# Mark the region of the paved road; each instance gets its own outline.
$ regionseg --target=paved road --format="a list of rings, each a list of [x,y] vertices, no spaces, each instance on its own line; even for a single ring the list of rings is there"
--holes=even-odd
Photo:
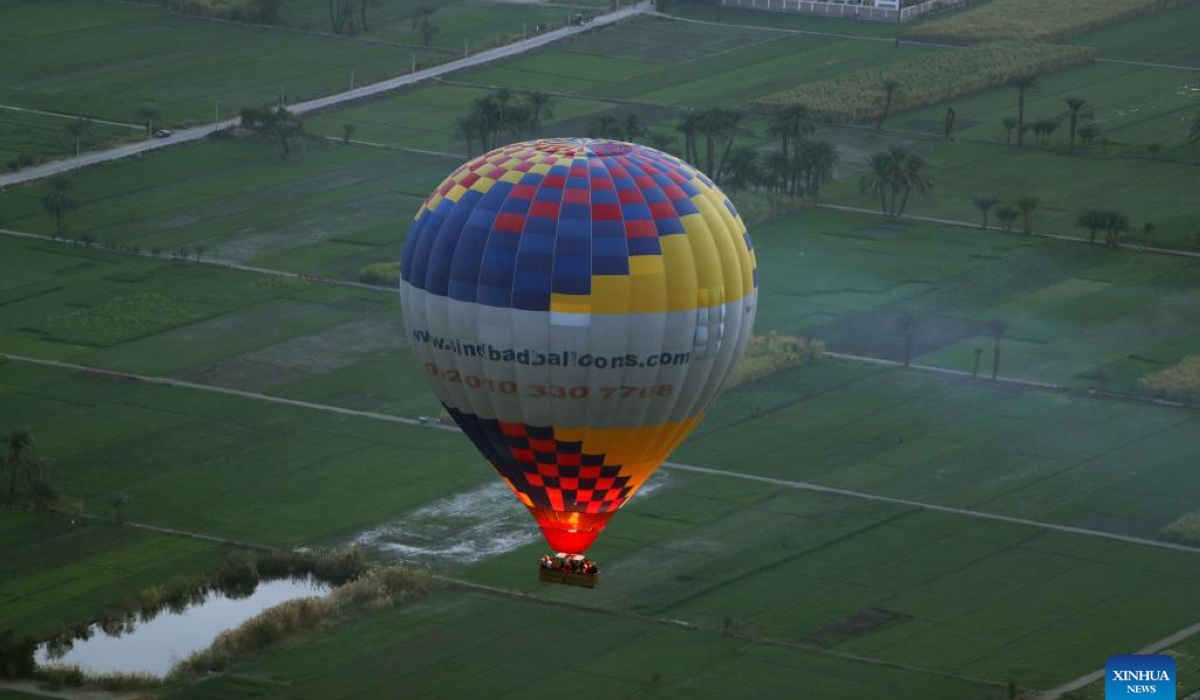
[[[423,70],[308,101],[289,105],[289,109],[301,114],[384,93],[460,70],[515,56],[539,48],[568,37],[648,12],[652,9],[652,2],[644,2],[597,17],[586,25],[565,27]],[[200,140],[217,130],[236,125],[238,118],[231,118],[206,125],[178,130],[169,138],[152,139],[66,159],[49,162],[14,173],[0,175],[0,188],[38,179],[88,166],[141,154],[161,148]]]
[[[35,114],[71,120],[82,118],[86,118],[93,123],[125,127],[134,130],[145,130],[145,124],[134,124],[122,122],[112,121],[78,115],[42,110],[25,108],[8,105],[0,105],[0,109],[19,112]]]
[[[681,463],[665,462],[663,468],[765,483],[781,487],[849,498],[879,502],[1043,529],[1200,555],[1200,548],[1101,531],[930,503],[825,486],[799,481],[769,477]],[[453,432],[458,429],[432,420],[421,420],[298,400],[157,376],[145,375],[96,368],[73,363],[0,353],[0,357],[13,361],[88,373],[117,379],[130,380],[235,396],[249,399],[300,407],[342,415],[365,418]]]

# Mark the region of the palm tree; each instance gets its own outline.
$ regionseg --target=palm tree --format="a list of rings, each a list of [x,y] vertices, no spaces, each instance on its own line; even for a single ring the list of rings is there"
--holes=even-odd
[[[698,158],[698,150],[696,144],[696,136],[700,126],[697,113],[693,111],[689,111],[679,118],[676,128],[684,137],[684,160],[696,165]]]
[[[785,180],[782,186],[783,191],[790,194],[795,194],[798,184],[791,174],[794,170],[790,163],[799,149],[799,141],[815,133],[815,126],[806,105],[793,103],[776,110],[772,115],[768,128],[769,134],[781,137],[781,153],[783,160],[783,171]]]
[[[982,213],[981,229],[988,229],[988,216],[989,212],[998,201],[997,197],[990,195],[979,195],[973,198],[972,202],[975,207]]]
[[[87,118],[78,118],[67,124],[65,128],[68,134],[74,137],[76,156],[79,156],[81,152],[81,142],[84,137],[91,134],[92,124],[92,120]]]
[[[1014,129],[1017,127],[1017,119],[1010,117],[1006,117],[1002,119],[1002,123],[1006,131],[1006,144],[1011,144],[1011,140]]]
[[[1040,200],[1031,196],[1023,196],[1015,199],[1014,204],[1023,217],[1023,231],[1027,234],[1031,234],[1031,215],[1040,205]]]
[[[1068,107],[1069,131],[1069,153],[1074,151],[1078,123],[1080,118],[1089,119],[1091,115],[1088,106],[1088,102],[1086,98],[1075,96],[1070,96],[1064,99]]]
[[[343,139],[342,140],[344,145],[349,145],[357,128],[357,124],[350,122],[342,124]]]
[[[18,473],[22,468],[26,468],[37,461],[31,451],[36,442],[28,430],[13,430],[6,439],[7,452],[6,459],[9,469],[9,486],[8,503],[11,507],[15,502],[16,492],[16,484]]]
[[[109,502],[114,512],[114,518],[115,524],[120,525],[124,524],[125,520],[125,510],[128,506],[131,500],[127,495],[118,493],[111,496]]]
[[[141,119],[146,125],[146,131],[148,137],[152,135],[154,122],[161,119],[161,115],[158,109],[152,103],[148,103],[141,106],[139,110],[139,115]]]
[[[546,120],[553,118],[553,97],[547,93],[539,91],[526,92],[524,97],[529,109],[529,126],[532,132],[537,132]]]
[[[644,133],[646,129],[646,124],[636,112],[631,112],[626,114],[623,123],[623,129],[624,139],[628,141],[634,141],[640,138]]]
[[[725,140],[720,159],[717,165],[715,173],[710,173],[713,177],[714,182],[720,183],[726,168],[726,162],[737,136],[741,134],[741,126],[747,115],[744,111],[735,109],[722,110],[722,134]]]
[[[889,197],[893,189],[893,177],[894,165],[891,155],[885,151],[870,154],[868,162],[868,168],[860,177],[859,187],[861,193],[865,195],[876,196],[880,197],[881,210],[884,216],[890,216]]]
[[[73,195],[73,183],[67,175],[60,174],[52,177],[46,182],[45,189],[40,201],[45,211],[53,217],[55,224],[55,237],[62,237],[64,233],[66,215],[78,208],[79,204]]]
[[[907,148],[898,146],[894,146],[889,149],[894,165],[893,180],[894,178],[893,197],[898,193],[902,196],[898,209],[893,200],[892,208],[894,216],[898,217],[903,215],[910,193],[915,189],[919,194],[926,195],[932,192],[934,184],[932,176],[924,173],[927,163],[923,157]]]
[[[1013,224],[1020,215],[1019,209],[1009,204],[1003,204],[997,208],[995,214],[1005,232],[1010,232]]]
[[[1076,227],[1087,229],[1089,233],[1088,240],[1089,244],[1094,244],[1097,231],[1104,228],[1107,222],[1106,214],[1104,211],[1096,209],[1090,209],[1080,213],[1075,222]]]
[[[649,132],[644,139],[649,146],[658,150],[665,152],[669,152],[675,142],[675,138],[667,134],[660,132]]]
[[[878,131],[882,129],[883,124],[889,113],[894,97],[900,89],[901,84],[898,80],[891,78],[886,78],[880,83],[884,93],[881,99],[883,103],[883,108],[880,116],[878,120],[876,130]]]
[[[897,325],[904,338],[903,367],[910,367],[915,338],[919,325],[920,320],[914,309],[906,309],[901,312],[897,319]]]
[[[618,139],[622,139],[623,135],[622,123],[612,113],[605,113],[591,123],[588,132],[589,137],[595,138]]]
[[[986,325],[988,333],[993,337],[994,344],[993,349],[993,358],[992,379],[997,380],[1000,366],[1001,354],[1000,340],[1008,328],[1007,322],[999,318],[995,318],[988,321]]]
[[[1011,83],[1018,91],[1019,98],[1018,105],[1017,130],[1018,136],[1018,147],[1023,147],[1023,135],[1025,103],[1027,92],[1036,91],[1039,84],[1036,76],[1030,74],[1017,77]]]
[[[818,202],[821,185],[833,179],[833,169],[841,161],[836,146],[827,140],[804,141],[800,154],[800,162],[803,166],[806,179],[806,191],[810,194],[814,205]]]
[[[725,161],[725,169],[728,176],[723,184],[733,190],[747,190],[754,186],[760,179],[760,173],[761,165],[758,152],[750,147],[739,147],[732,150]]]
[[[418,33],[422,38],[423,46],[429,46],[431,39],[440,32],[440,27],[433,18],[437,11],[436,7],[428,5],[421,5],[417,9],[412,19],[412,29]]]
[[[1089,145],[1094,141],[1100,138],[1103,133],[1101,128],[1092,122],[1083,126],[1078,132],[1080,137],[1085,145]]]
[[[1107,247],[1115,249],[1119,246],[1119,241],[1122,234],[1128,233],[1131,227],[1131,223],[1129,217],[1121,211],[1115,210],[1105,211],[1105,223],[1104,227],[1106,235],[1105,242]]]

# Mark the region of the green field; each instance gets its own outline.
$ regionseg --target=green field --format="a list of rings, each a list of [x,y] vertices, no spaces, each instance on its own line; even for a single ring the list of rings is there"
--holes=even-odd
[[[906,665],[907,671],[876,669],[913,696],[959,698],[972,686],[928,672],[1043,687],[1088,671],[1114,650],[1169,633],[1198,612],[1189,591],[1200,577],[1200,565],[1188,555],[895,506],[807,494],[732,478],[668,472],[663,492],[630,505],[598,544],[594,554],[606,563],[605,585],[593,593],[538,588],[528,567],[538,549],[536,544],[465,570],[468,579],[569,602],[585,602],[607,612],[601,618],[620,624],[624,613],[649,616],[629,621],[642,638],[660,616],[698,626],[670,642],[677,651],[692,638],[736,666],[746,643],[777,655],[773,679],[844,664],[857,684],[869,676],[859,661],[829,657],[822,649]],[[324,542],[488,478],[460,435],[391,425],[185,390],[116,382],[12,363],[0,367],[6,407],[30,418],[57,482],[88,505],[116,489],[131,495],[130,517],[141,521],[281,544]],[[827,441],[804,450],[832,468],[831,446],[863,445],[865,440],[810,420],[813,411],[854,426],[853,408],[860,405],[871,447],[903,429],[917,452],[948,439],[942,420],[917,414],[904,426],[878,412],[887,397],[930,393],[905,389],[920,375],[826,363],[789,372],[786,379],[739,389],[722,404],[706,434],[690,446],[723,465],[723,445],[772,442],[810,443],[798,424]],[[303,687],[303,697],[339,697],[427,677],[446,653],[422,636],[427,656],[403,655],[413,665],[386,672],[369,659],[397,658],[381,645],[364,657],[361,641],[379,634],[400,641],[424,619],[441,627],[439,638],[456,647],[445,625],[454,615],[432,600],[265,659],[246,670]],[[524,619],[531,630],[525,658],[548,642],[532,631],[565,619],[561,607],[524,609],[512,603],[473,612],[464,627],[479,642],[458,661],[473,668],[496,649],[486,640]],[[941,414],[965,411],[972,394],[1003,423],[1037,405],[1053,412],[1054,400],[1009,397],[1025,406],[998,405],[991,388],[959,384],[957,405],[931,395]],[[803,403],[750,420],[738,415],[750,402],[771,401],[773,395],[821,397],[810,410]],[[788,478],[808,478],[793,460],[773,458],[765,452],[744,454],[730,468],[753,464],[755,473],[771,473],[775,463]],[[979,421],[955,427],[964,439],[989,432],[994,442],[1020,439]],[[659,683],[680,683],[696,659],[685,653]],[[633,662],[618,678],[637,683],[660,671]],[[839,375],[884,385],[829,392]],[[918,480],[925,459],[881,468]],[[582,643],[599,635],[582,619],[564,629]],[[1095,415],[1093,403],[1070,425],[1115,423]],[[465,690],[492,677],[483,672],[455,675]],[[1169,470],[1156,469],[1152,478],[1189,492]],[[859,698],[860,686],[830,687],[831,697]],[[963,482],[978,481],[981,473],[930,476]],[[1151,605],[1134,592],[1150,587],[1162,595]],[[1009,482],[1006,468],[995,464],[993,484]],[[621,634],[595,651],[629,646]],[[1103,469],[1088,467],[1086,480],[1106,479]],[[894,416],[913,415],[913,406],[892,405]],[[756,421],[786,421],[788,433]],[[976,443],[973,454],[993,450],[996,444]],[[1029,425],[1044,425],[1045,418],[1030,412]],[[1092,435],[1070,444],[1084,451]],[[727,619],[737,637],[722,637]],[[978,698],[996,690],[979,684]]]
[[[82,0],[3,0],[4,28],[0,30],[0,104],[83,115],[122,122],[138,122],[142,104],[153,103],[161,113],[165,124],[208,121],[218,106],[222,114],[232,114],[245,105],[261,105],[278,100],[282,87],[290,103],[349,88],[351,68],[359,85],[410,71],[411,49],[339,39],[333,39],[271,29],[187,19],[167,13],[161,6]]]
[[[224,557],[225,548],[195,540],[115,526],[109,523],[64,515],[44,516],[5,510],[0,512],[0,630],[11,629],[17,634],[44,634],[64,625],[88,619],[102,610],[119,605],[137,590],[159,585],[176,576],[183,576],[213,567]]]
[[[757,29],[706,26],[656,18],[599,30],[557,47],[488,68],[463,72],[460,79],[482,84],[561,92],[575,96],[630,101],[666,106],[708,107],[712,106],[745,107],[752,98],[805,83],[869,68],[936,49],[906,45],[897,50],[887,43],[842,41],[827,36],[781,35]]]
[[[1073,38],[1071,43],[1096,47],[1102,58],[1150,62],[1200,67],[1200,46],[1195,40],[1195,26],[1200,20],[1200,5],[1193,4],[1152,16],[1132,21]]]
[[[390,147],[345,146],[313,137],[287,162],[268,144],[233,139],[200,143],[77,172],[69,235],[96,239],[94,247],[0,236],[0,352],[187,381],[179,387],[0,359],[0,431],[28,427],[64,502],[100,519],[0,510],[0,626],[36,633],[93,615],[149,585],[216,565],[226,547],[107,523],[111,495],[128,494],[130,521],[283,547],[341,545],[364,532],[391,531],[462,585],[276,649],[243,667],[168,689],[171,697],[313,700],[413,697],[523,698],[553,692],[578,697],[992,700],[1069,681],[1200,619],[1200,557],[1102,534],[1149,539],[1200,499],[1200,411],[1089,394],[1089,389],[1132,392],[1140,379],[1200,349],[1200,260],[817,208],[753,228],[761,279],[757,330],[820,338],[831,351],[902,360],[901,316],[915,313],[914,362],[968,373],[982,348],[980,379],[826,358],[729,391],[702,426],[595,544],[604,579],[596,591],[538,585],[531,567],[543,550],[533,525],[461,434],[392,420],[439,414],[402,334],[396,293],[135,254],[203,247],[203,258],[352,281],[364,264],[396,261],[412,212],[458,160],[393,147],[460,152],[451,130],[470,102],[494,85],[559,92],[545,134],[580,133],[602,111],[633,109],[664,130],[681,107],[745,107],[754,97],[944,49],[656,19],[635,20],[432,85],[313,116],[308,130],[332,137],[353,122],[356,138]],[[937,184],[932,197],[911,199],[908,212],[977,222],[972,196],[1041,197],[1034,230],[1070,234],[1079,208],[1117,207],[1158,225],[1149,243],[1196,246],[1195,171],[1175,122],[1196,109],[1190,71],[1103,63],[1046,76],[1027,104],[1027,120],[1057,115],[1065,95],[1087,96],[1112,143],[1068,156],[1061,128],[1048,149],[1006,147],[999,119],[1016,113],[1011,87],[956,100],[959,141],[923,138],[939,128],[948,103],[892,116],[886,132],[827,127],[845,164],[822,201],[868,207],[853,175],[869,151],[904,142],[927,156]],[[267,101],[285,81],[289,95],[335,91],[352,65],[359,80],[408,68],[409,49],[179,18],[154,7],[105,2],[0,0],[0,102],[109,115],[123,122],[148,98],[176,121],[207,118],[213,103]],[[1187,63],[1195,44],[1169,18],[1191,18],[1199,5],[1079,37],[1106,56]],[[526,13],[567,14],[567,6],[444,4],[443,45],[510,32]],[[0,193],[2,226],[45,235],[52,230],[35,183]],[[372,38],[411,42],[406,3],[380,5]],[[991,380],[991,318],[1006,320],[1000,375],[1071,386],[1062,391]],[[799,28],[887,35],[893,27],[771,15]],[[1200,689],[1196,638],[1176,644],[1184,695]],[[288,21],[320,25],[324,2],[295,0]],[[475,558],[471,538],[506,536],[490,557]],[[739,143],[775,144],[755,119]],[[804,490],[800,482],[858,492],[838,496]],[[1142,157],[1152,141],[1164,144],[1158,162]],[[1034,520],[1024,524],[986,519],[987,514]]]
[[[72,119],[0,109],[0,169],[11,169],[10,163],[14,163],[17,157],[23,155],[34,155],[49,158],[75,155],[75,139],[66,130]],[[94,122],[90,128],[90,133],[82,138],[80,145],[83,151],[111,145],[118,141],[140,138],[145,133],[138,129]]]
[[[74,236],[91,235],[97,242],[171,253],[183,246],[203,245],[207,257],[354,279],[363,264],[397,260],[404,230],[426,195],[449,173],[455,162],[443,158],[310,141],[301,153],[282,163],[275,148],[264,144],[224,142],[170,149],[135,161],[124,161],[81,172],[72,179],[81,208],[67,220]],[[6,227],[48,234],[54,227],[39,203],[40,192],[35,184],[0,194],[0,215]]]
[[[357,38],[404,43],[418,48],[423,46],[423,37],[412,27],[412,19],[419,6],[426,5],[437,9],[434,18],[438,28],[429,45],[436,49],[443,49],[448,57],[460,56],[466,41],[472,51],[486,47],[521,39],[524,32],[532,36],[535,25],[543,25],[547,31],[567,24],[569,16],[580,10],[569,7],[538,4],[518,4],[477,0],[437,0],[433,3],[414,0],[395,0],[372,7],[368,17],[369,32],[362,33],[358,14],[353,18]],[[287,25],[327,32],[331,30],[327,0],[293,0],[284,7],[283,18]],[[581,2],[570,4],[595,5],[607,10],[608,2]]]

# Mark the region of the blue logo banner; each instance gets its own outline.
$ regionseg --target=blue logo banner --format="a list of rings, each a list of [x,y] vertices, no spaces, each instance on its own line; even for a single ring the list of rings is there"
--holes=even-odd
[[[1106,665],[1105,700],[1125,700],[1135,698],[1159,698],[1165,700],[1176,700],[1176,665],[1173,657],[1165,655],[1117,655],[1110,658]]]

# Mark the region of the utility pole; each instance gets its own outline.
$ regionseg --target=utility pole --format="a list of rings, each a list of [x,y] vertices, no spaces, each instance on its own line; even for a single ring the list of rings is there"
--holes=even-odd
[[[216,99],[214,106],[214,132],[219,131],[219,99]]]
[[[350,69],[350,90],[354,90],[354,69],[352,66]]]
[[[414,73],[416,72],[416,62],[415,53],[413,53],[412,56],[412,67],[411,72]]]
[[[900,45],[900,41],[902,22],[901,24],[902,12],[902,0],[897,0],[896,7],[896,27],[894,43],[894,48],[898,49]]]
[[[464,38],[464,58],[467,58],[469,54],[469,42],[468,38]]]

